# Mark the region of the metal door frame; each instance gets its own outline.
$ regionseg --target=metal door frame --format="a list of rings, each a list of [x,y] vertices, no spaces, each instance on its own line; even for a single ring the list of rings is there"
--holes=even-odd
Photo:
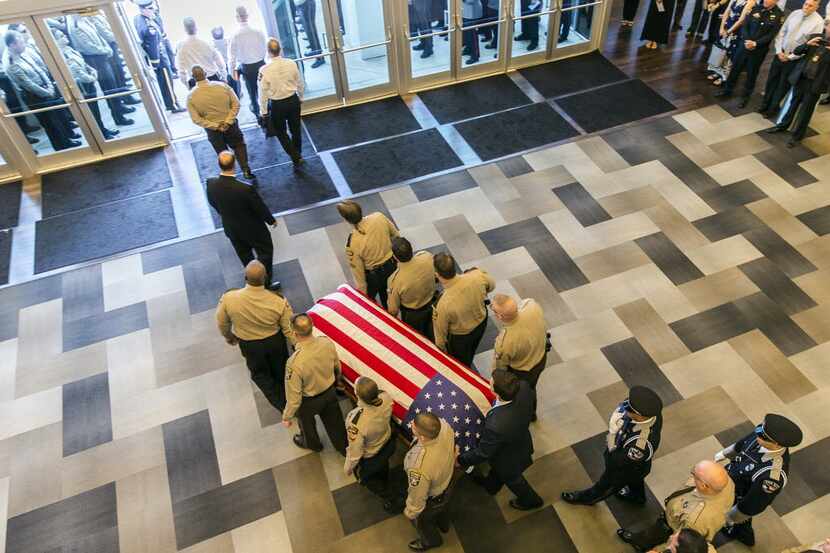
[[[560,5],[559,0],[543,0],[550,3],[547,9],[543,8],[539,13],[521,16],[515,16],[515,7],[521,0],[511,0],[511,5],[507,18],[508,36],[507,69],[511,70],[536,65],[550,61],[553,57],[553,51],[557,45],[552,32],[554,21]],[[532,18],[540,17],[540,30],[542,20],[546,19],[548,24],[547,29],[547,34],[544,38],[540,36],[539,47],[534,53],[514,57],[514,47],[519,45],[513,40],[516,22]],[[544,48],[542,45],[544,39]]]
[[[396,0],[395,5],[395,16],[399,26],[397,38],[399,56],[398,63],[398,70],[399,94],[403,94],[417,90],[423,90],[451,84],[456,81],[458,58],[455,53],[460,47],[461,36],[456,27],[456,5],[462,0],[447,0],[447,10],[445,10],[445,19],[447,30],[438,31],[422,36],[411,37],[409,31],[409,16],[406,0]],[[442,40],[444,36],[448,36],[449,58],[449,66],[447,70],[413,78],[412,74],[411,53],[411,48],[414,42],[427,37],[431,37],[433,41]]]
[[[500,0],[499,15],[497,20],[472,25],[464,28],[462,19],[463,1],[456,1],[455,26],[458,37],[453,53],[456,60],[456,69],[454,81],[460,82],[477,78],[482,76],[505,72],[507,67],[507,58],[506,54],[508,50],[506,43],[508,16],[508,7],[512,9],[512,2],[508,0]],[[464,66],[463,57],[461,53],[463,48],[463,31],[468,30],[477,30],[486,27],[495,27],[499,35],[498,59],[488,62],[483,62],[470,66]],[[480,60],[491,51],[484,50],[484,48],[476,33],[475,40],[479,42],[480,54]]]

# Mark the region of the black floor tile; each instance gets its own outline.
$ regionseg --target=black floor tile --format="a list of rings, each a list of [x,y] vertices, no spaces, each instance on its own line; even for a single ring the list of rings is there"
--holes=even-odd
[[[418,93],[418,95],[438,122],[444,124],[493,113],[531,103],[530,99],[522,91],[506,74],[489,77],[438,88]]]
[[[802,311],[817,306],[816,302],[799,287],[775,264],[767,258],[760,258],[738,266],[748,278],[754,282],[763,293],[780,307],[786,314],[791,316]]]
[[[479,186],[466,169],[442,175],[436,176],[413,184],[411,187],[416,196],[419,201],[424,201]]]
[[[666,406],[683,399],[681,395],[666,377],[654,361],[642,347],[635,337],[633,337],[601,348],[602,352],[629,388],[638,385],[649,387],[657,393]]]
[[[519,71],[533,86],[536,90],[548,98],[569,94],[610,83],[628,79],[628,76],[598,52],[597,52],[523,69]]]
[[[142,302],[109,311],[103,312],[70,322],[65,322],[63,326],[63,350],[68,351],[87,346],[105,340],[143,329],[150,327],[149,326],[146,304]]]
[[[209,255],[201,260],[183,265],[182,269],[185,282],[190,313],[194,314],[215,308],[221,295],[229,289],[225,279],[221,262],[218,255]]]
[[[70,543],[82,542],[99,533],[115,529],[117,525],[116,498],[115,482],[100,487],[8,519],[6,553],[28,553],[49,551]],[[107,553],[116,553],[110,549]]]
[[[41,220],[36,223],[35,250],[35,274],[57,268],[107,256],[117,253],[175,238],[178,236],[171,198],[168,190],[152,194],[86,210]]]
[[[493,318],[488,317],[488,324],[486,325],[485,332],[475,353],[479,353],[491,350],[494,348],[495,340],[500,332],[501,328]]]
[[[762,226],[744,233],[744,237],[751,243],[767,258],[789,277],[794,278],[817,270],[817,268],[796,249],[767,226]]]
[[[765,198],[766,194],[761,191],[752,181],[746,179],[726,186],[711,188],[700,193],[701,198],[716,212],[721,212],[734,208]]]
[[[306,162],[300,170],[295,170],[292,164],[284,164],[271,167],[258,173],[258,192],[269,209],[274,214],[311,205],[337,197],[338,193],[324,165],[318,156],[306,158]],[[212,214],[216,228],[221,228],[221,220],[217,212],[211,208]]]
[[[333,157],[353,192],[358,193],[382,187],[460,166],[463,164],[437,129],[429,129],[364,145],[332,153]]]
[[[120,553],[119,536],[118,528],[109,528],[64,544],[57,548],[51,550],[47,553]]]
[[[290,236],[344,222],[334,204],[329,204],[296,212],[285,216],[284,221]],[[391,215],[383,200],[379,194],[375,193],[355,198],[361,206],[364,214],[380,211],[392,220]]]
[[[666,140],[663,141],[667,144],[666,151],[659,158],[660,162],[684,183],[688,187],[693,191],[701,196],[708,191],[718,191],[723,187],[715,180],[702,168],[687,157]],[[671,151],[667,150],[671,147]]]
[[[798,155],[798,151],[794,152],[787,148],[771,148],[755,154],[756,158],[791,185],[796,188],[808,185],[817,181],[815,177],[797,164],[800,162],[816,156],[814,155],[807,157]]]
[[[830,474],[825,470],[814,470],[820,467],[826,467],[826,462],[830,455],[830,437],[826,437],[792,454],[791,460],[791,472],[798,471],[802,476],[807,484],[818,497],[822,497],[830,493]]]
[[[208,410],[206,410],[166,423],[162,426],[171,498],[174,504],[217,488],[221,487],[221,479]]]
[[[721,305],[669,324],[671,328],[691,351],[697,351],[739,335],[754,329],[754,325],[743,316],[742,312],[732,303],[726,303]]]
[[[18,336],[18,310],[37,304],[56,299],[61,297],[61,275],[54,275],[46,278],[33,280],[8,287],[0,289],[0,341],[12,339]]]
[[[765,226],[763,222],[753,213],[744,206],[741,206],[736,208],[725,211],[693,221],[694,226],[711,242],[715,242],[756,228]]]
[[[657,93],[639,79],[614,84],[598,89],[558,99],[555,102],[586,132],[594,132],[675,110],[675,106]],[[625,106],[625,109],[608,109],[608,106]]]
[[[346,536],[374,525],[394,516],[386,511],[383,507],[383,501],[364,486],[355,482],[332,492],[334,501],[344,532]]]
[[[400,96],[310,115],[302,119],[318,151],[323,151],[361,143],[421,129],[420,125]]]
[[[299,260],[295,259],[274,265],[274,278],[282,283],[282,291],[284,295],[289,301],[295,313],[305,312],[314,305],[315,298],[313,298],[309,289],[301,266]]]
[[[752,432],[753,432],[756,426],[753,422],[747,420],[733,427],[715,434],[715,437],[724,448],[728,447],[747,436]]]
[[[480,238],[491,254],[496,254],[542,240],[546,240],[553,237],[545,226],[537,217],[509,224],[479,233]]]
[[[42,194],[43,218],[48,218],[165,189],[173,186],[163,149],[158,149],[129,155],[44,175],[42,179]]]
[[[686,130],[671,117],[662,117],[650,122],[612,131],[603,135],[603,139],[631,165],[635,165],[659,159],[663,163],[672,162],[676,165],[690,169],[696,167],[703,175],[707,175],[668,141],[665,137]],[[719,186],[714,180],[709,177],[713,184]],[[674,172],[675,168],[669,167]]]
[[[553,192],[584,227],[590,226],[611,219],[611,217],[599,203],[577,182],[554,188]]]
[[[805,464],[803,459],[799,455],[800,451],[791,455],[790,469],[787,475],[787,484],[776,497],[772,503],[772,507],[779,516],[783,516],[818,499],[820,496],[814,492],[807,480],[812,480],[811,475],[810,464]]]
[[[788,317],[784,310],[762,292],[757,293],[737,300],[733,303],[741,314],[742,318],[761,331],[772,341],[784,355],[789,356],[799,353],[816,345],[814,341],[804,330]]]
[[[513,156],[515,157],[505,159],[497,162],[497,164],[507,178],[511,178],[532,172],[532,168],[522,156]]]
[[[635,240],[643,251],[675,285],[680,285],[705,276],[672,241],[661,231]]]
[[[210,255],[223,245],[229,243],[223,232],[215,232],[210,234],[174,243],[163,247],[148,250],[141,253],[143,273],[146,274],[199,261]]]
[[[173,503],[174,521],[177,545],[180,550],[270,515],[280,510],[280,504],[272,471],[268,469],[231,483]]]
[[[13,235],[13,230],[10,229],[6,230],[0,230],[0,286],[9,283],[9,276],[11,260],[11,250]]]
[[[108,374],[104,372],[87,378],[64,385],[62,389],[63,405],[63,456],[66,457],[113,440],[109,389],[108,384]]]
[[[22,183],[18,181],[4,184],[0,184],[0,229],[5,229],[17,226],[19,218],[19,213],[21,198]]]
[[[801,214],[796,217],[800,220],[818,235],[822,236],[830,233],[830,206],[825,206]]]
[[[573,137],[579,134],[565,119],[546,103],[539,103],[455,124],[455,128],[481,159],[485,161],[512,154]]]
[[[101,263],[67,272],[62,275],[63,322],[66,323],[104,313],[102,270]]]

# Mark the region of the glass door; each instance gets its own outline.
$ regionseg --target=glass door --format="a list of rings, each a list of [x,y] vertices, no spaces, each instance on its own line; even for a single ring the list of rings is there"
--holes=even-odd
[[[557,49],[572,48],[575,54],[582,50],[588,51],[592,48],[595,23],[602,12],[602,1],[590,0],[559,0],[561,8],[557,24],[556,45]]]
[[[460,36],[455,25],[455,0],[399,0],[399,9],[402,17],[400,49],[401,74],[405,84],[401,91],[431,87],[451,82],[456,71],[457,61],[455,54]]]
[[[509,0],[459,0],[456,13],[456,25],[461,36],[459,47],[456,51],[458,56],[458,78],[465,79],[477,74],[495,72],[505,67],[505,45],[506,15],[509,9]]]
[[[549,32],[554,15],[558,10],[557,0],[513,0],[509,15],[510,43],[510,68],[520,67],[541,62],[547,57],[552,41],[551,33]]]

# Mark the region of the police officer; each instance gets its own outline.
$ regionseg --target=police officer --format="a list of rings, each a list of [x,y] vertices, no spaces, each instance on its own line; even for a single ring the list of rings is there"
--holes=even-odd
[[[411,48],[415,51],[421,51],[420,58],[424,59],[433,55],[433,36],[423,36],[429,35],[433,32],[430,24],[430,16],[431,0],[409,0],[410,11],[413,30],[412,31],[413,36],[421,36],[419,43]]]
[[[285,373],[287,403],[283,416],[282,424],[286,427],[291,427],[296,417],[300,432],[293,437],[293,442],[299,447],[316,451],[321,451],[323,447],[317,431],[315,416],[319,414],[331,442],[337,451],[345,456],[347,444],[345,424],[339,405],[335,389],[341,374],[340,361],[334,344],[327,336],[313,336],[314,325],[310,317],[303,313],[294,316],[291,323],[296,339],[294,354],[288,360]]]
[[[436,289],[432,254],[427,251],[420,251],[413,255],[413,250],[409,241],[403,237],[397,236],[391,239],[392,252],[398,267],[388,280],[388,312],[394,316],[400,316],[403,321],[426,337],[432,339],[432,310]]]
[[[748,546],[752,546],[756,543],[752,526],[752,517],[761,513],[769,506],[787,483],[790,459],[789,448],[796,446],[802,441],[802,431],[795,423],[783,416],[775,414],[767,414],[762,424],[758,425],[752,433],[715,455],[715,461],[729,460],[726,468],[736,487],[736,501],[727,518],[727,525],[724,531],[726,535]]]
[[[382,307],[387,308],[387,288],[389,278],[398,266],[392,254],[391,239],[399,235],[397,227],[382,213],[376,212],[363,217],[361,205],[351,199],[337,204],[337,209],[342,218],[354,227],[347,240],[346,253],[357,289],[373,300],[378,296]]]
[[[135,0],[141,12],[133,18],[134,26],[139,40],[149,63],[156,73],[157,81],[166,110],[176,114],[185,111],[179,105],[176,97],[172,80],[176,74],[171,65],[172,60],[165,45],[167,39],[157,14],[153,9],[153,0]]]
[[[125,64],[111,27],[104,14],[99,12],[99,13],[90,17],[92,23],[101,38],[105,40],[112,50],[113,54],[109,59],[109,61],[117,87],[116,90],[125,91],[128,89],[128,77],[125,70]],[[120,97],[122,104],[127,105],[141,104],[141,100],[131,95]]]
[[[254,382],[273,406],[280,411],[286,410],[286,396],[284,386],[286,361],[288,356],[286,339],[294,343],[294,334],[291,324],[292,310],[288,301],[280,295],[265,289],[267,272],[265,266],[257,259],[247,264],[245,272],[246,287],[228,291],[221,297],[216,310],[216,319],[219,330],[229,344],[234,345],[238,343]]]
[[[387,392],[379,390],[376,382],[369,377],[359,377],[355,384],[355,393],[357,397],[357,406],[346,417],[346,426],[348,442],[344,471],[347,475],[354,474],[359,483],[383,498],[388,491],[389,477],[389,461],[396,449],[395,440],[391,431],[391,421],[393,400]]]
[[[716,93],[716,97],[727,97],[731,96],[741,73],[747,72],[742,98],[739,104],[740,109],[745,107],[749,101],[757,80],[758,74],[771,44],[783,23],[783,12],[777,5],[775,0],[763,0],[763,2],[754,6],[747,17],[745,22],[740,28],[738,44],[731,70],[722,90]]]
[[[462,363],[471,368],[474,356],[485,331],[488,319],[485,303],[487,296],[495,287],[495,281],[484,271],[473,267],[458,276],[455,261],[451,255],[442,252],[434,257],[433,264],[437,278],[444,290],[433,310],[433,328],[436,345]]]
[[[644,504],[646,500],[644,479],[650,473],[652,461],[660,443],[663,419],[662,414],[662,401],[654,391],[644,386],[633,386],[630,390],[628,399],[622,402],[612,414],[609,423],[609,432],[606,438],[606,448],[604,453],[605,469],[598,482],[586,490],[567,492],[561,494],[565,501],[575,504],[592,505],[615,494],[622,499],[637,504]]]
[[[453,430],[447,422],[430,413],[420,413],[414,418],[411,428],[415,441],[413,446],[407,453],[404,460],[404,470],[407,476],[408,488],[404,511],[404,515],[413,522],[419,537],[408,544],[412,551],[421,551],[440,546],[443,542],[439,529],[446,532],[449,528],[449,518],[448,507],[452,490],[452,482],[456,455]]]
[[[504,325],[495,341],[494,352],[494,368],[506,369],[516,375],[521,380],[526,381],[534,391],[540,375],[545,368],[550,344],[546,321],[541,307],[533,299],[523,299],[519,305],[512,297],[497,293],[493,298],[491,307],[497,320]],[[536,397],[534,393],[532,422],[536,420]]]

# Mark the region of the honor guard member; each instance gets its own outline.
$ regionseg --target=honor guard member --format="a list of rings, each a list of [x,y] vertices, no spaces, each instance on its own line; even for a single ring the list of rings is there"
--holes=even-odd
[[[389,461],[396,449],[395,442],[391,429],[391,421],[393,400],[387,392],[379,390],[376,382],[368,377],[360,377],[355,384],[355,393],[357,397],[357,407],[346,416],[346,427],[348,442],[344,471],[346,475],[354,474],[359,483],[383,498],[388,490],[389,476]]]
[[[633,386],[630,390],[628,399],[622,402],[611,415],[604,456],[605,468],[598,482],[591,487],[580,491],[564,492],[560,495],[566,501],[573,504],[592,505],[615,494],[622,499],[637,504],[644,504],[646,500],[644,479],[650,472],[653,458],[660,444],[663,420],[662,415],[662,401],[654,391],[642,386]]]
[[[337,204],[337,209],[342,218],[354,227],[346,242],[346,253],[357,289],[374,301],[377,295],[382,306],[387,309],[387,287],[389,278],[395,270],[397,265],[392,252],[391,239],[399,236],[398,229],[383,213],[375,212],[364,217],[361,206],[355,201],[347,200]]]
[[[532,299],[523,299],[519,305],[509,295],[497,294],[493,297],[491,308],[496,318],[504,325],[495,341],[494,350],[494,369],[505,369],[514,374],[521,380],[526,381],[534,391],[540,375],[546,366],[547,354],[551,347],[544,314],[539,304]],[[536,420],[536,398],[534,394],[532,422]]]
[[[404,467],[408,482],[408,491],[405,503],[404,515],[413,522],[418,533],[418,538],[409,543],[409,548],[414,551],[421,551],[440,546],[443,542],[440,531],[448,532],[450,523],[448,510],[455,462],[455,451],[454,432],[447,422],[430,413],[420,413],[415,417],[411,426],[415,442],[405,456]]]
[[[313,320],[305,313],[294,316],[292,326],[296,340],[294,353],[287,362],[285,375],[287,402],[282,422],[285,427],[292,427],[293,419],[297,419],[300,433],[293,437],[293,442],[299,447],[320,452],[323,448],[317,431],[315,416],[319,415],[331,442],[337,451],[345,456],[347,444],[344,418],[340,409],[336,393],[336,386],[341,374],[340,362],[334,343],[326,336],[313,336]]]
[[[454,257],[442,252],[435,256],[433,262],[436,275],[443,288],[443,292],[434,308],[433,317],[433,326],[436,345],[463,364],[471,368],[475,353],[485,331],[488,319],[486,305],[487,295],[495,288],[495,281],[484,271],[473,267],[458,276]]]
[[[176,97],[172,80],[175,74],[172,69],[171,62],[165,43],[166,38],[156,13],[153,9],[153,0],[134,0],[141,11],[133,20],[135,29],[142,48],[150,65],[156,73],[157,82],[166,110],[175,113],[180,113],[185,110],[178,105],[178,101]]]
[[[752,526],[752,517],[761,513],[769,506],[787,483],[790,459],[789,448],[796,446],[802,441],[802,431],[797,425],[785,417],[775,414],[767,414],[762,424],[758,425],[752,433],[715,455],[715,461],[729,460],[726,468],[736,487],[736,501],[727,518],[727,525],[724,531],[726,535],[748,546],[752,546],[756,543]]]
[[[397,264],[397,268],[388,279],[388,312],[394,316],[400,315],[401,320],[426,337],[432,340],[432,310],[436,289],[432,254],[427,251],[421,251],[413,255],[412,246],[408,240],[397,235],[391,241],[392,252]]]
[[[229,344],[234,345],[238,343],[254,382],[260,389],[265,397],[276,409],[283,411],[287,406],[284,386],[286,362],[288,355],[286,339],[294,343],[294,334],[291,326],[292,308],[285,298],[266,289],[265,282],[267,273],[264,265],[258,259],[247,264],[245,271],[245,288],[227,291],[220,299],[216,311],[216,319],[219,330]]]
[[[113,51],[113,55],[109,59],[118,90],[123,91],[128,90],[128,78],[125,69],[125,63],[117,43],[115,35],[105,15],[99,11],[98,14],[91,16],[91,21],[101,37],[105,40]],[[121,96],[123,105],[133,105],[140,104],[142,100],[132,95]]]

